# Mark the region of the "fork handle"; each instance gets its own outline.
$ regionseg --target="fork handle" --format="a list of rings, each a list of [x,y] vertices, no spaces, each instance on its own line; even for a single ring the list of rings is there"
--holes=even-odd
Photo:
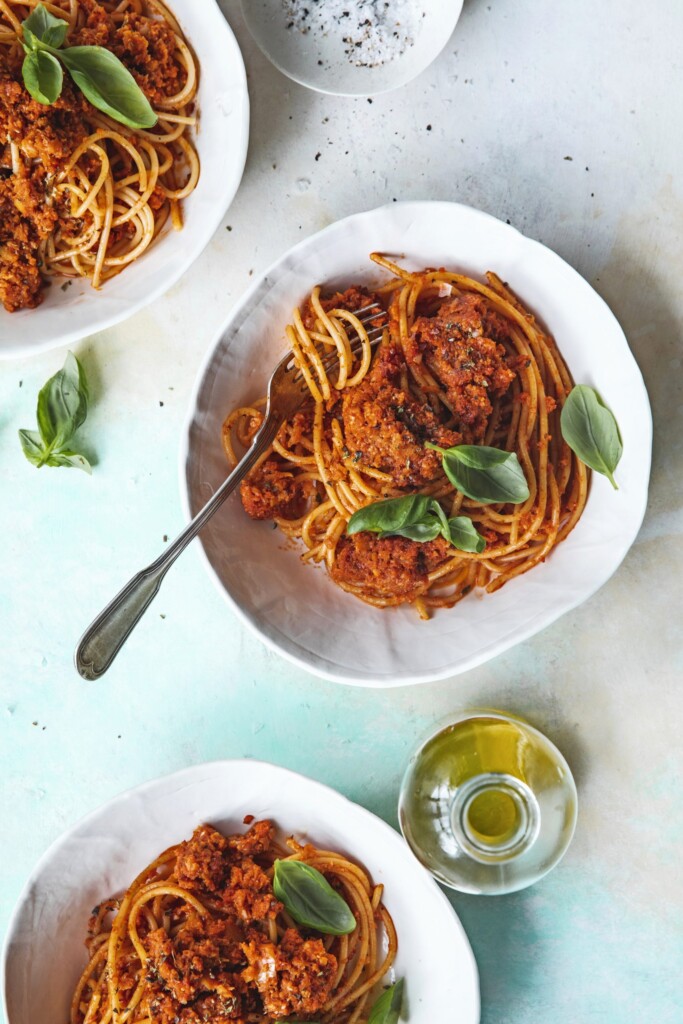
[[[108,670],[123,645],[154,599],[169,568],[240,483],[273,441],[282,422],[282,418],[272,417],[265,420],[248,452],[202,509],[157,560],[134,576],[119,593],[92,622],[79,641],[75,654],[75,665],[81,676],[88,680],[98,679]]]

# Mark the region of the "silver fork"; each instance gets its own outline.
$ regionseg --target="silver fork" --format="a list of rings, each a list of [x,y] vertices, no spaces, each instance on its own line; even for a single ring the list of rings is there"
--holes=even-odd
[[[87,680],[95,680],[105,673],[160,589],[161,584],[170,567],[247,475],[274,440],[283,423],[295,413],[309,393],[303,376],[296,368],[290,351],[278,364],[269,380],[264,420],[249,450],[208,502],[158,559],[134,576],[93,621],[80,639],[75,652],[75,664],[80,675]],[[382,316],[383,310],[375,303],[364,307],[355,314],[365,326]],[[367,332],[373,346],[380,340],[384,327],[374,327]],[[322,360],[326,370],[334,364],[335,356],[333,352]],[[362,345],[357,337],[350,347],[356,355]]]

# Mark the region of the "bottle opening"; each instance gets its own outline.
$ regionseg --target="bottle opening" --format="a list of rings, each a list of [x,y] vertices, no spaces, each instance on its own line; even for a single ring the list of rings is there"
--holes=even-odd
[[[490,789],[474,796],[467,809],[468,831],[485,843],[494,843],[508,839],[516,832],[519,824],[519,816],[516,803],[512,796],[504,790]]]
[[[456,842],[469,856],[483,863],[510,861],[525,852],[536,840],[540,826],[540,810],[535,796],[525,782],[504,773],[484,773],[470,779],[456,791],[451,807],[451,822]]]

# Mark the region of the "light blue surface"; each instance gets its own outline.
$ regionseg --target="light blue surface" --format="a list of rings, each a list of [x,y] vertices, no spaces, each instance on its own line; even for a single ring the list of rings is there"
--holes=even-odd
[[[501,898],[452,897],[478,957],[485,1024],[678,1024],[682,1019],[683,906],[680,724],[683,717],[683,543],[683,401],[681,388],[683,184],[675,125],[682,114],[678,71],[681,8],[672,0],[652,11],[634,0],[598,7],[589,0],[556,4],[542,21],[533,1],[469,2],[452,46],[409,90],[368,103],[314,96],[284,81],[251,46],[233,4],[226,4],[250,69],[255,131],[245,181],[226,223],[203,258],[171,294],[128,323],[76,347],[91,380],[94,407],[81,434],[95,474],[33,469],[20,454],[15,430],[33,425],[36,392],[63,361],[62,351],[0,367],[0,688],[2,859],[0,925],[3,929],[24,880],[42,852],[71,822],[126,787],[195,762],[241,755],[271,760],[323,780],[395,824],[395,806],[405,762],[424,732],[447,713],[472,704],[498,706],[526,716],[559,745],[577,776],[580,806],[576,839],[561,866],[531,890]],[[182,524],[177,483],[177,447],[193,377],[210,337],[250,277],[304,234],[356,209],[374,207],[391,196],[451,198],[483,207],[558,250],[598,288],[622,322],[646,378],[655,417],[655,458],[649,511],[638,541],[619,572],[591,601],[535,638],[474,672],[437,685],[381,692],[347,689],[309,677],[269,653],[237,624],[190,551],[169,575],[158,600],[105,679],[86,685],[71,668],[72,651],[82,629],[131,573],[152,559]],[[381,159],[357,142],[379,124],[384,139]]]

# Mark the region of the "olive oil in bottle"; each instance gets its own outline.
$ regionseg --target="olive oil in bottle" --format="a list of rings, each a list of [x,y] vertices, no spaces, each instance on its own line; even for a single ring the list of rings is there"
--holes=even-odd
[[[531,885],[551,869],[566,851],[574,831],[577,809],[576,789],[569,767],[560,752],[544,735],[524,721],[495,711],[468,712],[429,738],[412,758],[403,781],[399,806],[400,827],[414,853],[439,881],[463,892],[489,894],[511,892]]]

